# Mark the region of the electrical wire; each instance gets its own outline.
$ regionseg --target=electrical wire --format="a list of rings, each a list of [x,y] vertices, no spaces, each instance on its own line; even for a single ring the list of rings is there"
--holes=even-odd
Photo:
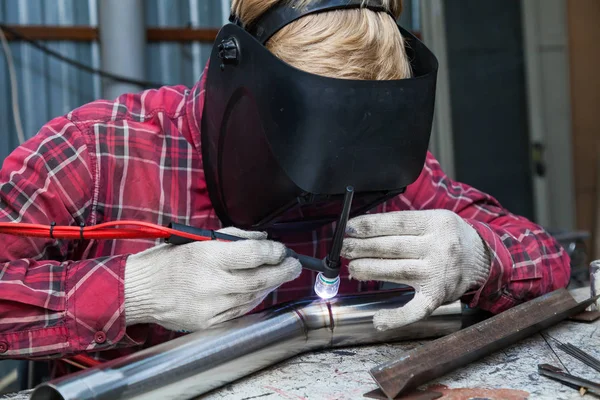
[[[124,220],[122,221],[112,221],[88,227],[82,226],[58,226],[54,224],[48,225],[20,223],[0,223],[0,234],[4,234],[31,237],[39,237],[57,239],[73,239],[77,240],[86,239],[156,239],[160,238],[167,239],[174,235],[197,241],[210,241],[212,237],[197,235],[146,222]],[[81,369],[91,368],[103,363],[84,354],[62,359],[69,364]],[[129,228],[121,228],[126,225]]]
[[[88,227],[82,226],[64,226],[18,223],[0,223],[0,233],[10,235],[42,238],[84,240],[96,239],[100,240],[123,239],[168,239],[173,235],[197,241],[206,241],[213,238],[193,234],[145,222],[123,220],[125,221],[113,221]],[[123,226],[129,226],[129,228],[117,228]]]
[[[61,54],[47,47],[36,41],[29,38],[15,30],[5,25],[0,24],[0,31],[4,31],[19,39],[24,41],[46,54],[75,67],[81,70],[107,78],[120,82],[127,83],[149,88],[156,88],[164,86],[164,84],[148,81],[132,79],[105,71],[91,67]]]
[[[551,339],[556,342],[560,344],[561,342],[556,339],[548,334],[548,333],[543,334],[545,333],[540,332],[540,334],[546,343],[558,360],[566,372],[570,374],[569,370],[563,362],[552,346],[548,341],[545,335],[546,335]]]
[[[163,238],[167,239],[173,235],[197,241],[210,241],[212,237],[197,235],[146,222],[122,220],[124,221],[113,221],[89,227],[81,226],[58,226],[54,224],[49,225],[18,223],[0,223],[0,233],[19,236],[52,238],[53,239],[151,239]],[[68,363],[81,369],[98,366],[103,363],[84,354],[62,359]],[[131,228],[118,228],[123,226],[128,226]]]
[[[22,124],[20,110],[18,94],[18,83],[13,59],[11,50],[3,30],[0,27],[0,38],[8,66],[11,91],[13,117],[19,143],[21,145],[25,142],[25,138],[23,126]]]
[[[91,357],[84,354],[78,354],[80,355],[76,355],[69,359],[65,359],[63,360],[82,369],[92,367],[94,367],[102,364],[103,363]]]

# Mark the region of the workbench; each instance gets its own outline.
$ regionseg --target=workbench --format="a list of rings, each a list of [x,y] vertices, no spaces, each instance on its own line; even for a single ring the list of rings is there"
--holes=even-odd
[[[460,400],[465,399],[582,399],[578,391],[537,374],[537,364],[547,363],[566,369],[571,373],[600,383],[600,374],[556,348],[554,339],[577,346],[600,359],[600,320],[590,323],[566,321],[479,361],[457,370],[431,383],[431,390],[443,393],[442,399]],[[424,342],[403,342],[405,343],[339,349],[306,354],[291,359],[198,398],[203,400],[232,399],[241,400],[262,399],[305,399],[332,400],[361,399],[364,394],[377,388],[368,372],[372,367],[397,357],[404,351],[412,349]],[[581,288],[572,293],[579,299],[589,297],[589,288]],[[5,399],[24,400],[28,397],[14,395]],[[583,398],[595,398],[589,394]]]
[[[551,338],[577,346],[600,359],[600,320],[592,323],[566,321],[479,361],[432,382],[433,390],[444,393],[442,399],[453,400],[474,399],[581,399],[579,392],[552,380],[538,375],[536,365],[546,363],[562,368],[566,367],[571,374],[584,377],[600,383],[600,374],[579,361],[557,349]],[[239,400],[288,399],[300,400],[304,399],[335,400],[360,399],[364,394],[378,388],[368,372],[373,367],[397,357],[404,351],[412,349],[424,342],[403,342],[405,343],[339,349],[301,355],[201,397],[202,400],[233,399]],[[589,288],[581,288],[571,292],[579,301],[590,297]],[[584,398],[595,398],[588,394]]]

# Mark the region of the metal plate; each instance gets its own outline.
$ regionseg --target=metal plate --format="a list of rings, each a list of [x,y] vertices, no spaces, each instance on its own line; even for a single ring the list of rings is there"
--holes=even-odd
[[[574,321],[579,322],[593,322],[599,319],[600,317],[600,311],[584,311],[584,312],[573,316],[568,319]]]

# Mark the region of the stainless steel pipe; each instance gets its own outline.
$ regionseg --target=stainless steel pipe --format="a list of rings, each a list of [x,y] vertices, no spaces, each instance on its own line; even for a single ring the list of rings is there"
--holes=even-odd
[[[406,327],[384,332],[376,331],[371,321],[376,311],[386,308],[397,308],[407,303],[413,296],[413,290],[400,289],[396,290],[337,297],[330,300],[309,299],[286,304],[230,321],[212,329],[194,333],[87,370],[40,385],[32,394],[31,400],[112,399],[190,399],[281,361],[304,352],[328,348],[445,336],[460,329],[462,325],[462,307],[460,302],[442,306],[429,318]]]

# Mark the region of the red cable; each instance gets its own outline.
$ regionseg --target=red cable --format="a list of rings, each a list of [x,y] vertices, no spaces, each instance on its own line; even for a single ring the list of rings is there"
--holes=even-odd
[[[125,221],[114,221],[83,228],[75,226],[55,226],[35,224],[17,223],[0,223],[0,233],[20,236],[76,240],[81,239],[83,233],[84,239],[148,239],[169,238],[172,234],[193,240],[200,241],[212,240],[210,237],[201,236],[176,230],[155,224],[144,222],[123,220]],[[119,226],[133,226],[137,228],[116,228]]]
[[[119,221],[109,222],[88,227],[46,225],[19,223],[0,223],[0,234],[6,234],[19,236],[62,239],[71,239],[78,240],[82,238],[87,239],[148,239],[169,238],[172,234],[197,241],[206,241],[212,239],[209,237],[196,235],[153,224],[152,223],[124,220],[126,221]],[[70,359],[74,365],[86,367],[95,367],[103,363],[86,355],[82,354],[71,357]],[[116,228],[120,226],[132,226],[137,228]]]
[[[71,359],[79,364],[83,365],[85,367],[94,367],[102,364],[103,363],[89,356],[82,354],[71,357]]]

